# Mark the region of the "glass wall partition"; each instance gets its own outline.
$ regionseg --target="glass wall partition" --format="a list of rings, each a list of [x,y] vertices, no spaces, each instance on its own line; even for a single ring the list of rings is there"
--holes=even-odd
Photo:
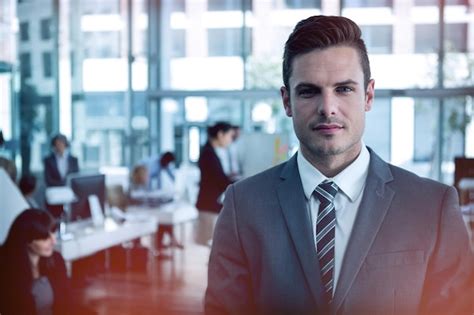
[[[422,175],[449,182],[452,174],[452,157],[461,154],[473,156],[471,123],[473,86],[473,21],[469,18],[474,6],[469,1],[447,0],[443,11],[435,0],[343,0],[275,0],[261,1],[129,0],[47,1],[31,0],[18,3],[18,50],[15,54],[18,72],[32,88],[29,99],[24,92],[21,101],[35,103],[33,115],[21,117],[22,125],[34,124],[31,149],[35,152],[31,164],[34,169],[41,170],[41,157],[49,151],[48,139],[53,132],[62,131],[72,138],[72,150],[80,159],[83,168],[96,168],[102,165],[131,165],[148,156],[173,149],[183,161],[195,161],[198,156],[198,147],[205,138],[205,127],[218,120],[227,120],[242,127],[244,133],[286,134],[289,153],[296,151],[298,142],[292,130],[291,119],[285,116],[279,94],[283,46],[294,25],[300,20],[314,14],[342,15],[352,18],[360,25],[368,48],[376,90],[376,99],[372,110],[367,115],[367,126],[364,141],[385,159],[413,170]]]

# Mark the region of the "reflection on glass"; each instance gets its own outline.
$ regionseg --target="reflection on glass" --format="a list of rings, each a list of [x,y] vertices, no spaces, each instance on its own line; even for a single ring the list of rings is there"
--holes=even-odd
[[[467,144],[466,141],[466,132],[473,118],[472,109],[472,103],[471,98],[462,97],[460,98],[452,98],[444,100],[443,143],[442,175],[441,180],[447,183],[452,184],[454,180],[454,158],[460,156],[464,156]]]
[[[200,135],[199,128],[197,127],[193,127],[189,128],[189,160],[192,162],[197,162],[199,158],[200,150]]]
[[[438,101],[435,99],[394,98],[392,101],[392,162],[421,176],[433,178],[437,178],[436,158],[438,143],[437,137],[439,128],[438,119]]]
[[[343,5],[346,7],[392,7],[393,0],[343,0]]]
[[[385,160],[389,161],[391,160],[390,151],[391,151],[390,146],[391,141],[390,137],[391,119],[391,108],[390,99],[376,97],[370,111],[366,113],[366,125],[363,139],[366,145],[370,147]]]

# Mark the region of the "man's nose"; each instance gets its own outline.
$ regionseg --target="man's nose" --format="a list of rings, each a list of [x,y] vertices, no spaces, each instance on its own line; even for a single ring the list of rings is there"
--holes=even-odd
[[[333,116],[336,114],[337,106],[336,99],[333,94],[326,92],[322,92],[320,100],[318,106],[319,106],[318,110],[320,115],[328,117]]]

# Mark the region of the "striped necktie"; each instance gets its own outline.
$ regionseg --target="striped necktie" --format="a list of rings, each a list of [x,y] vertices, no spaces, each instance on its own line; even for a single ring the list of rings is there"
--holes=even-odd
[[[333,201],[338,189],[337,185],[331,181],[325,181],[315,188],[315,195],[320,202],[316,226],[316,241],[317,253],[321,274],[322,283],[324,287],[324,292],[325,298],[328,304],[332,301],[333,287],[334,287],[333,278],[334,263],[335,229],[336,222],[335,209]]]

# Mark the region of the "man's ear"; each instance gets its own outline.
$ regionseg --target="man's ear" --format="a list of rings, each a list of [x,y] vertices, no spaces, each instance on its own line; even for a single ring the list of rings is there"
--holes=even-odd
[[[286,115],[289,117],[292,117],[292,111],[291,107],[290,96],[289,92],[285,86],[282,86],[280,89],[282,100]]]
[[[371,79],[368,84],[367,87],[366,91],[365,104],[365,111],[367,112],[371,110],[373,104],[375,93],[374,86],[375,82],[374,79]]]

